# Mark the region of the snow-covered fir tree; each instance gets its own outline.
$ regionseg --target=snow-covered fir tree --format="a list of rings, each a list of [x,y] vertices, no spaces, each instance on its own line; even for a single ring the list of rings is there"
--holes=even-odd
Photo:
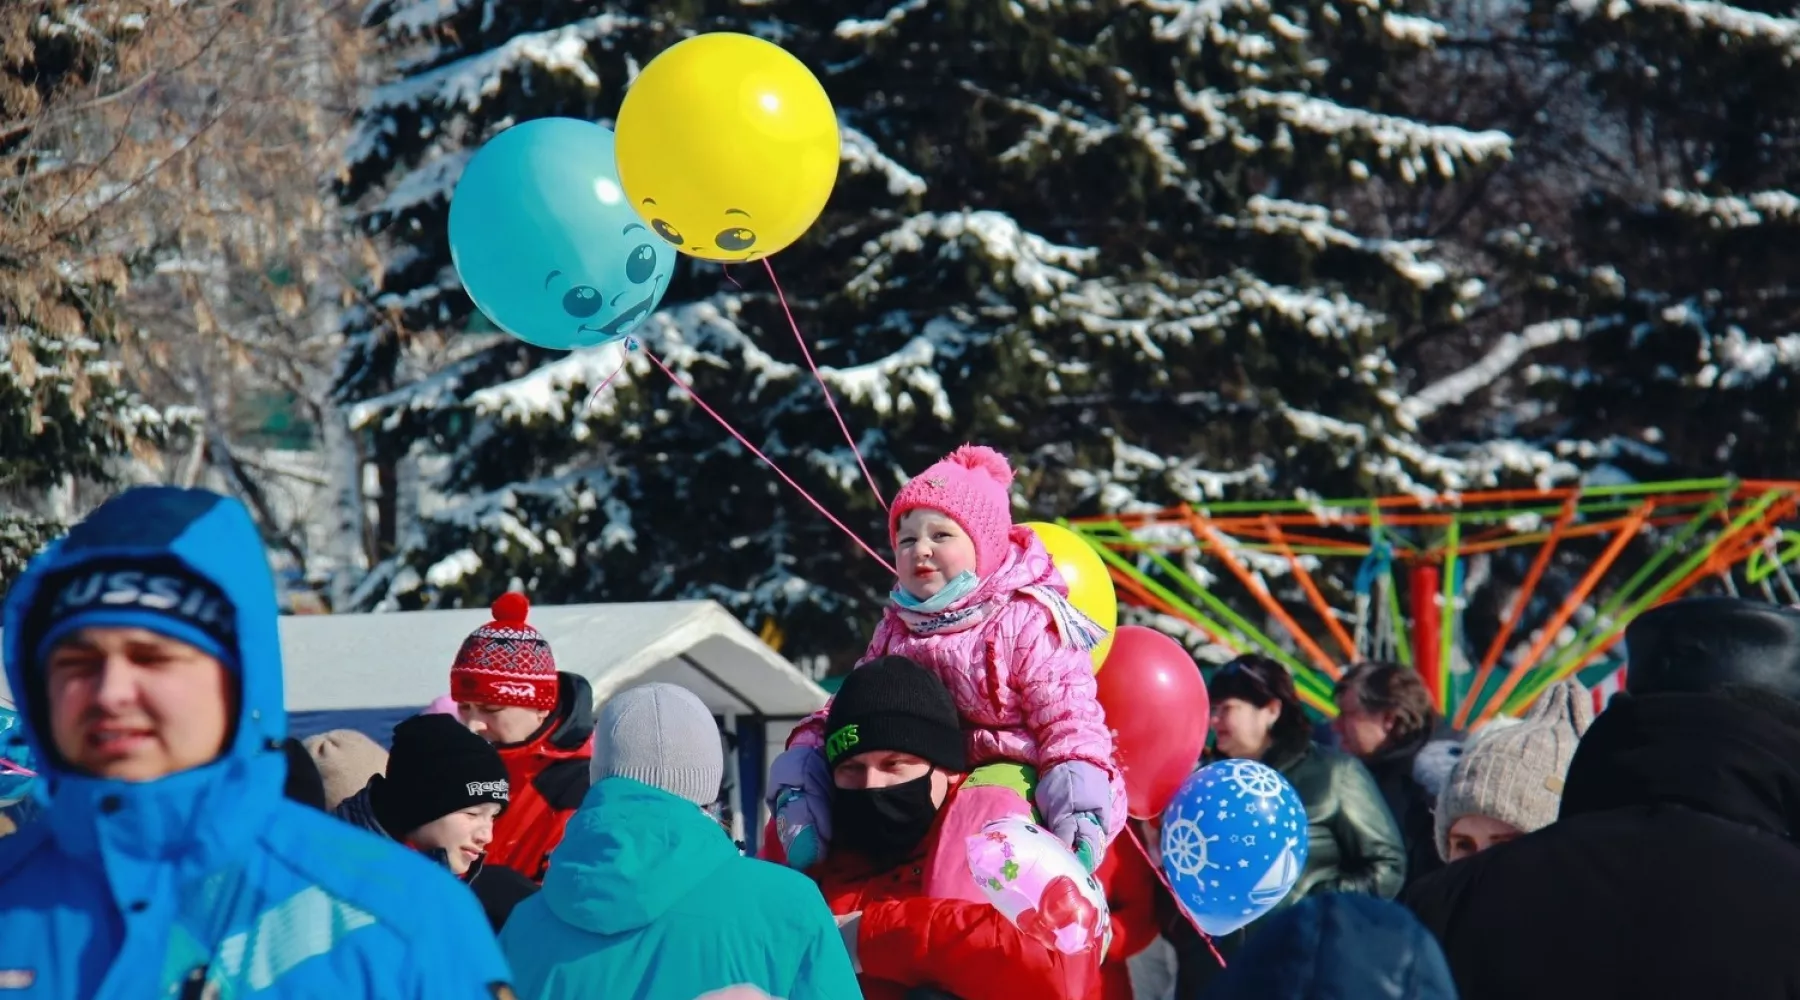
[[[382,286],[352,324],[339,386],[378,457],[396,470],[415,458],[430,488],[412,519],[391,526],[391,555],[359,592],[364,607],[479,605],[515,579],[544,601],[717,598],[753,625],[778,624],[791,652],[855,652],[890,579],[691,403],[640,353],[585,413],[581,403],[620,362],[616,347],[561,356],[509,341],[474,315],[449,263],[444,225],[449,191],[472,150],[508,124],[554,113],[609,122],[635,68],[692,30],[743,29],[781,43],[819,73],[843,123],[843,170],[831,204],[806,241],[774,258],[800,324],[884,494],[957,443],[980,440],[1012,455],[1032,514],[1052,516],[1232,497],[1462,488],[1553,473],[1547,453],[1508,447],[1429,451],[1414,432],[1416,403],[1387,349],[1416,330],[1454,323],[1483,289],[1403,226],[1362,227],[1362,206],[1380,190],[1467,183],[1507,157],[1508,138],[1389,114],[1383,76],[1429,49],[1439,28],[1405,0],[908,0],[902,3],[511,4],[422,0],[374,8],[402,73],[369,100],[346,191],[396,244]],[[640,338],[869,543],[886,548],[885,523],[761,272],[688,263]]]
[[[1730,474],[1789,479],[1800,465],[1800,406],[1800,289],[1792,279],[1800,260],[1800,24],[1793,5],[1692,0],[1534,0],[1519,41],[1543,54],[1545,73],[1564,94],[1581,94],[1580,122],[1521,144],[1553,144],[1577,194],[1560,219],[1504,227],[1492,240],[1503,265],[1494,282],[1511,290],[1524,318],[1519,334],[1493,367],[1512,367],[1510,406],[1474,394],[1475,411],[1505,415],[1483,430],[1560,441],[1560,450],[1587,463],[1608,462],[1627,475],[1650,481]]]

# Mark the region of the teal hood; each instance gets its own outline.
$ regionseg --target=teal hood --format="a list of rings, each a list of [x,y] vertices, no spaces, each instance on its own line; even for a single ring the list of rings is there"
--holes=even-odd
[[[627,778],[606,778],[592,786],[566,827],[563,840],[553,853],[542,894],[552,913],[564,922],[590,932],[609,935],[640,929],[654,922],[699,885],[713,878],[718,869],[739,857],[737,849],[720,825],[692,802]]]

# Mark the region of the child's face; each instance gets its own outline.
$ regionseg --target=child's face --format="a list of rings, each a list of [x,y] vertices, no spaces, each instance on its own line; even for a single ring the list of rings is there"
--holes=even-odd
[[[962,572],[975,570],[976,554],[973,542],[955,521],[938,511],[921,508],[910,511],[900,519],[896,536],[895,562],[901,586],[914,598],[924,600],[934,596]]]

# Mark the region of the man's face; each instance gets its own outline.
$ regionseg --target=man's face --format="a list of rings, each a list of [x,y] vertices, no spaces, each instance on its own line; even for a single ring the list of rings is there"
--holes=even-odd
[[[1367,757],[1379,752],[1392,729],[1393,723],[1390,713],[1372,712],[1362,705],[1354,691],[1346,690],[1338,694],[1336,701],[1339,712],[1332,724],[1343,750],[1357,757]]]
[[[549,711],[518,707],[466,702],[459,702],[457,706],[459,718],[471,730],[496,745],[507,745],[527,742],[550,715]]]
[[[941,807],[948,793],[949,775],[916,756],[890,751],[872,751],[847,758],[836,765],[832,771],[835,787],[846,790],[878,789],[906,783],[930,775],[932,800],[934,805]]]
[[[77,630],[53,649],[43,665],[52,741],[58,752],[75,769],[103,778],[143,782],[209,764],[223,752],[236,714],[236,678],[221,662],[190,645],[141,628],[96,627]]]

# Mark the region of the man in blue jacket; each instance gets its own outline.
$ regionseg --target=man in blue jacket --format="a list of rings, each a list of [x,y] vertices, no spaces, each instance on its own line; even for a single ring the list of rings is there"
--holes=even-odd
[[[3,618],[5,668],[52,803],[42,819],[0,843],[0,995],[63,1000],[150,998],[507,998],[509,973],[479,907],[464,887],[423,857],[283,797],[286,726],[274,586],[258,533],[239,502],[204,491],[147,486],[117,495],[36,558],[8,594]]]

